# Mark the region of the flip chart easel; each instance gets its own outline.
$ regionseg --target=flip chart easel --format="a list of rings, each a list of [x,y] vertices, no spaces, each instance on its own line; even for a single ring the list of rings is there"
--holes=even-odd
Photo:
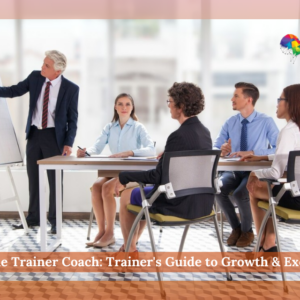
[[[16,202],[17,208],[24,228],[26,233],[28,232],[28,228],[27,223],[25,219],[24,213],[21,207],[20,199],[19,198],[14,180],[11,170],[11,165],[23,162],[19,146],[15,132],[12,122],[7,104],[6,99],[0,97],[0,161],[0,165],[5,165],[7,174],[8,174],[13,191],[13,196],[9,198],[5,199],[0,199],[0,204],[10,202]],[[1,79],[0,80],[0,86],[2,86]]]

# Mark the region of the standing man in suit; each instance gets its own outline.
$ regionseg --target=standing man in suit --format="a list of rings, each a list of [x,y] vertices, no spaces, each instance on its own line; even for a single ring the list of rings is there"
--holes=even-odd
[[[8,97],[12,98],[21,96],[28,92],[30,95],[29,110],[26,128],[26,134],[27,144],[26,148],[27,166],[27,171],[29,182],[29,203],[28,214],[26,218],[28,226],[39,226],[40,222],[39,199],[39,172],[37,162],[38,160],[58,155],[62,155],[69,156],[72,152],[73,143],[76,135],[78,114],[77,110],[78,104],[79,87],[62,76],[66,67],[67,61],[65,55],[56,50],[46,51],[41,71],[34,71],[23,81],[10,87],[0,87],[0,97]],[[56,235],[56,212],[55,189],[55,171],[47,171],[50,189],[49,210],[48,219],[51,224],[51,233]],[[22,223],[19,225],[13,225],[14,229],[23,229]]]
[[[259,91],[257,87],[250,83],[241,82],[234,85],[236,86],[232,100],[232,109],[241,112],[233,116],[226,121],[221,130],[221,131],[214,144],[214,149],[221,149],[221,156],[227,156],[227,155],[240,157],[251,154],[258,155],[266,155],[275,153],[276,144],[278,133],[278,129],[273,119],[267,115],[257,112],[254,108],[255,104],[259,97]],[[220,179],[222,182],[221,193],[216,195],[216,199],[232,228],[232,232],[227,241],[228,246],[247,247],[254,241],[254,235],[252,229],[252,217],[249,196],[246,186],[250,172],[243,171],[235,172],[226,171],[222,173]],[[235,207],[228,197],[231,192],[233,199],[237,205],[240,215],[240,221],[235,211]]]

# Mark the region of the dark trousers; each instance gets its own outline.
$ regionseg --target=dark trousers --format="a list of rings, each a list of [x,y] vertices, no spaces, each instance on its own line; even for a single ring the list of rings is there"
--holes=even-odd
[[[29,183],[29,203],[28,214],[26,219],[28,224],[40,224],[40,215],[39,192],[39,169],[36,161],[46,158],[62,154],[57,144],[55,130],[54,128],[50,128],[42,130],[37,129],[34,125],[31,129],[26,148],[27,164],[27,171]],[[47,171],[49,186],[50,193],[49,202],[49,209],[48,220],[52,225],[56,225],[56,213],[55,180],[55,170],[50,170],[52,171]]]
[[[221,209],[224,213],[233,230],[241,225],[241,230],[246,233],[252,229],[252,216],[248,191],[246,186],[250,172],[231,172],[227,171],[222,173],[220,179],[223,185],[220,189],[221,189],[221,193],[216,195],[216,200]],[[236,203],[238,207],[240,215],[240,221],[236,213],[234,205],[229,198],[229,194],[233,193],[231,196],[233,199],[234,203]]]

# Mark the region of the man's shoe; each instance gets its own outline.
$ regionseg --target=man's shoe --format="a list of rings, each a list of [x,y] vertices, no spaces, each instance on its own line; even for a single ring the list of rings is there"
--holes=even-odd
[[[47,232],[51,234],[56,234],[57,233],[56,226],[57,225],[51,225],[51,229]]]
[[[241,228],[239,227],[237,228],[232,230],[232,231],[228,239],[227,240],[227,245],[230,246],[235,246],[240,237],[242,233]]]
[[[14,224],[12,225],[13,229],[13,230],[24,229],[24,227],[22,223],[20,224]]]
[[[24,229],[24,228],[22,223],[18,224],[14,224],[12,225],[13,229],[13,230]],[[40,224],[36,223],[30,223],[29,225],[28,223],[28,228],[31,228],[36,226],[40,226]]]
[[[245,247],[250,246],[254,239],[254,233],[252,232],[242,232],[240,237],[236,243],[236,246],[239,247]]]

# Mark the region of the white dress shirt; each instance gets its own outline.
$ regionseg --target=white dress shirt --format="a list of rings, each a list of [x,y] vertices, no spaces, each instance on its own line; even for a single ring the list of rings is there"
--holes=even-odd
[[[47,128],[55,127],[55,112],[58,95],[62,79],[60,74],[56,79],[52,80],[51,83],[49,90],[49,94],[48,115],[48,123]],[[41,128],[42,124],[43,101],[46,85],[49,80],[47,77],[42,87],[41,92],[37,101],[35,110],[34,111],[31,125],[35,125],[36,127]]]
[[[268,155],[269,160],[273,160],[271,167],[272,168],[255,170],[254,173],[258,178],[279,179],[283,174],[286,169],[287,165],[288,157],[290,151],[300,150],[300,133],[299,128],[296,123],[294,123],[291,119],[287,124],[280,132],[278,136],[275,155]]]

